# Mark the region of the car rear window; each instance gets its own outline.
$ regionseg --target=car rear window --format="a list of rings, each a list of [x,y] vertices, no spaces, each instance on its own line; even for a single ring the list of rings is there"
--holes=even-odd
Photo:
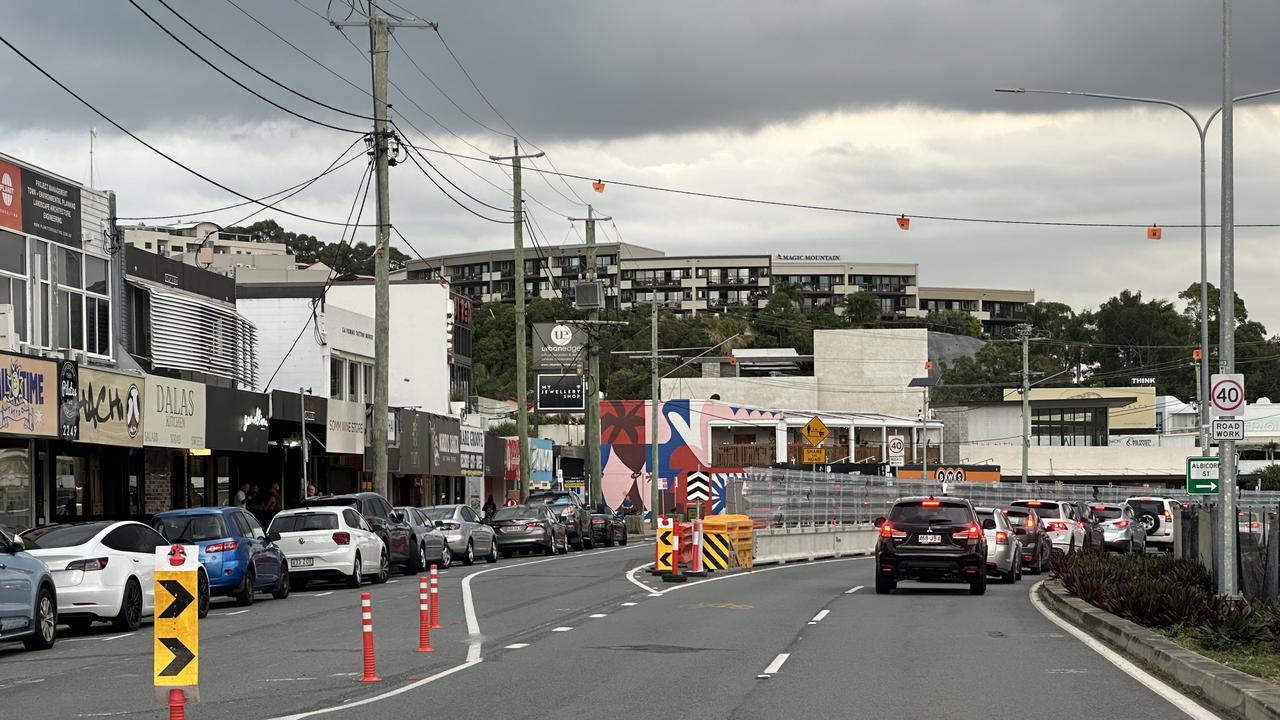
[[[572,497],[567,493],[551,493],[547,494],[538,494],[529,496],[526,502],[528,504],[534,504],[534,503],[554,505],[564,505],[573,503]]]
[[[890,522],[912,524],[965,524],[973,521],[972,511],[967,505],[942,502],[935,506],[927,506],[923,503],[931,501],[910,501],[897,504],[893,507],[888,518]]]
[[[88,523],[69,525],[54,525],[35,528],[22,533],[25,546],[31,549],[42,549],[77,546],[87,542],[111,523],[105,522],[92,522]]]
[[[1031,504],[1037,501],[1019,501],[1012,504],[1015,507],[1024,507],[1034,509],[1038,516],[1042,518],[1062,518],[1060,506],[1056,503],[1052,502],[1039,502],[1036,504]]]
[[[422,508],[421,512],[433,521],[440,520],[447,520],[453,518],[455,511],[455,506],[445,506],[439,507]]]
[[[1144,514],[1149,513],[1158,516],[1162,514],[1165,508],[1164,500],[1129,500],[1128,504],[1134,508],[1136,514]]]
[[[1030,516],[1028,513],[1011,509],[1006,512],[1006,515],[1011,524],[1017,527],[1021,527],[1026,526]]]
[[[1118,507],[1095,506],[1091,506],[1091,511],[1094,516],[1099,519],[1116,519],[1122,517],[1123,513],[1122,509]]]
[[[221,514],[198,514],[157,518],[154,523],[154,528],[172,542],[182,540],[197,542],[219,539],[229,536]]]
[[[523,506],[515,506],[511,507],[504,507],[496,511],[493,516],[493,520],[530,519],[537,518],[538,514],[535,509]]]
[[[338,529],[338,522],[336,514],[328,512],[324,513],[298,513],[289,515],[277,516],[270,525],[270,531],[280,533]]]

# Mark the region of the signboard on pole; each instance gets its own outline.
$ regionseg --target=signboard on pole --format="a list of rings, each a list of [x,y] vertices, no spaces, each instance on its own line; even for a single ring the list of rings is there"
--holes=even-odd
[[[1189,494],[1216,494],[1219,490],[1220,466],[1218,457],[1194,457],[1187,457],[1186,490]]]
[[[585,408],[586,389],[584,376],[576,373],[564,374],[540,374],[536,375],[536,409],[540,412],[582,412]]]
[[[801,459],[803,464],[821,464],[825,463],[827,458],[825,449],[820,447],[806,447],[802,449],[802,455]]]
[[[200,547],[193,545],[173,545],[155,548],[154,594],[155,600],[154,631],[154,686],[191,687],[198,684],[199,648],[198,625],[198,573]]]
[[[1244,440],[1244,419],[1222,418],[1217,418],[1212,420],[1211,427],[1211,434],[1212,440],[1217,441],[1229,440],[1240,441]]]
[[[816,447],[820,446],[830,435],[830,431],[823,421],[819,417],[814,416],[805,424],[801,430],[801,434],[810,445]]]
[[[1245,404],[1244,374],[1212,374],[1210,384],[1211,417],[1232,417],[1242,412]]]
[[[689,502],[705,502],[710,500],[711,492],[710,480],[707,474],[699,471],[691,472],[686,475],[686,500]]]
[[[585,329],[579,326],[560,323],[534,323],[532,341],[532,367],[536,369],[550,369],[563,370],[576,368],[585,363],[586,355],[585,350],[588,343],[588,335]]]
[[[905,463],[905,443],[903,437],[896,436],[889,439],[887,444],[888,452],[888,464],[893,467],[902,467]]]

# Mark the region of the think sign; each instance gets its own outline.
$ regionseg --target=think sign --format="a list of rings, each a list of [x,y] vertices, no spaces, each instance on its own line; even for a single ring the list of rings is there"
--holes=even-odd
[[[1188,494],[1214,494],[1218,492],[1220,472],[1219,457],[1187,457],[1186,485]]]

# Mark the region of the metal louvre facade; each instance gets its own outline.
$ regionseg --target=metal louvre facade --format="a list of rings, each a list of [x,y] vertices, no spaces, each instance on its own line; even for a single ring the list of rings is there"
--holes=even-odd
[[[232,309],[205,300],[156,287],[148,283],[136,283],[149,293],[151,302],[150,323],[151,362],[154,366],[205,373],[230,379],[245,387],[254,387],[257,380],[256,327]]]

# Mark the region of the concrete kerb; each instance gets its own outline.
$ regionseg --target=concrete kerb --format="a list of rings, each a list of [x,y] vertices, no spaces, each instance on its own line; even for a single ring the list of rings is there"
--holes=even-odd
[[[1280,687],[1188,650],[1150,630],[1091,605],[1071,595],[1055,581],[1045,581],[1038,590],[1041,600],[1062,618],[1083,629],[1138,662],[1150,671],[1158,674],[1219,709],[1245,720],[1280,720]]]

